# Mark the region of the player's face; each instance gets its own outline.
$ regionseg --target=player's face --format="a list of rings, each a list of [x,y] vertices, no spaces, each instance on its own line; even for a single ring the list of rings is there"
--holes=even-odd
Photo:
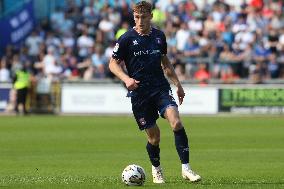
[[[134,18],[136,30],[140,33],[145,34],[147,34],[150,30],[152,15],[152,14],[147,12],[143,13],[140,13],[134,12]]]

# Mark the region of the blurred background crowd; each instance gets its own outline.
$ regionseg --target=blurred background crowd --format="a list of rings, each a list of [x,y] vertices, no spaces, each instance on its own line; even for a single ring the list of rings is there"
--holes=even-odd
[[[279,80],[284,79],[284,6],[283,0],[257,0],[239,1],[235,3],[231,0],[201,1],[185,0],[157,0],[152,2],[154,6],[153,11],[153,25],[164,31],[167,37],[168,49],[168,55],[181,81],[195,80],[203,84],[213,81],[218,81],[222,83],[236,83],[241,80],[250,83],[263,83],[267,80]],[[96,79],[114,79],[108,68],[108,64],[115,42],[125,31],[134,26],[134,22],[131,7],[135,1],[117,0],[66,0],[63,5],[56,8],[49,17],[38,22],[32,33],[26,39],[20,47],[7,46],[1,58],[0,71],[0,82],[11,82],[17,70],[26,65],[30,73],[36,78],[49,78],[53,80],[81,80],[88,81]]]

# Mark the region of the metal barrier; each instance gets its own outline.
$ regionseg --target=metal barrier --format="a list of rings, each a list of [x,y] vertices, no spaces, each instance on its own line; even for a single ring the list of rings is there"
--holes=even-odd
[[[46,81],[42,80],[32,86],[30,92],[30,111],[33,113],[37,113],[41,114],[44,113],[55,114],[60,112],[60,108],[61,102],[60,103],[61,95],[61,83],[58,81]]]

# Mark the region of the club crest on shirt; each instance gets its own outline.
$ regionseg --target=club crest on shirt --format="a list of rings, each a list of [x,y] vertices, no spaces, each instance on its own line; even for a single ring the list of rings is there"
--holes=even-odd
[[[133,45],[138,45],[138,44],[137,40],[134,40],[133,43]]]
[[[160,38],[156,38],[156,40],[157,44],[161,44],[162,42]]]
[[[139,121],[142,126],[143,126],[147,123],[146,122],[144,118],[140,118]]]

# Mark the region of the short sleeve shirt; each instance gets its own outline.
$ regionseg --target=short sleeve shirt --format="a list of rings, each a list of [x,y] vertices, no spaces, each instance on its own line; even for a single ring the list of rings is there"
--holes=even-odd
[[[170,88],[169,83],[165,77],[161,64],[161,60],[162,56],[167,54],[167,47],[166,38],[163,32],[153,27],[149,35],[142,35],[133,29],[131,29],[121,36],[118,40],[114,48],[112,56],[115,59],[120,60],[125,62],[126,68],[129,76],[134,79],[140,81],[138,89],[135,90],[135,92],[142,93],[145,91],[153,91],[163,89]]]

